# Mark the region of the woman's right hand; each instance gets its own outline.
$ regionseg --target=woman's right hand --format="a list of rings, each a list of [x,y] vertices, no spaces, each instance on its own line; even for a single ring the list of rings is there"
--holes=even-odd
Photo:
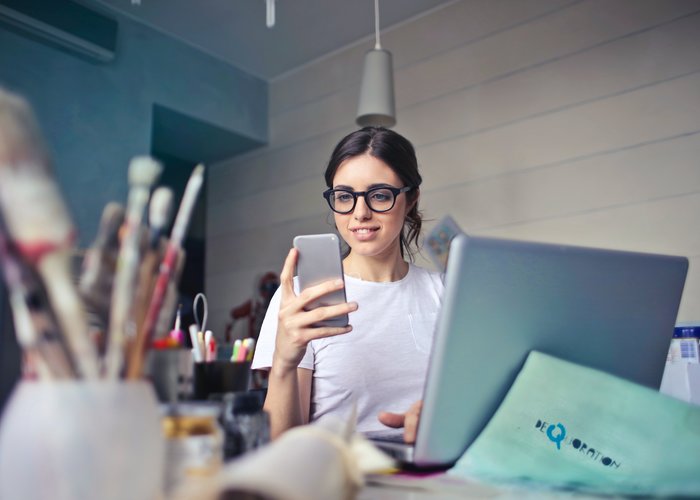
[[[342,289],[344,285],[342,280],[329,281],[307,288],[296,296],[293,286],[293,276],[298,254],[297,250],[292,248],[288,254],[280,278],[281,300],[278,318],[278,324],[272,370],[295,371],[304,356],[308,344],[311,340],[348,333],[352,330],[352,326],[340,327],[316,327],[310,326],[321,321],[352,312],[358,308],[357,303],[351,302],[335,305],[319,307],[309,311],[304,310],[307,305],[317,299],[333,291]]]

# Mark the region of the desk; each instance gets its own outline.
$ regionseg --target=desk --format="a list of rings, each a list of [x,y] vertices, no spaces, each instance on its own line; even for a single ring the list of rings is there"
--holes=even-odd
[[[356,498],[359,500],[460,500],[472,498],[477,498],[482,499],[486,497],[480,495],[473,496],[453,493],[439,493],[401,488],[369,485],[362,489]]]
[[[506,491],[500,492],[496,491],[491,495],[452,493],[445,492],[439,493],[391,487],[367,486],[361,490],[356,499],[359,500],[453,500],[478,499],[491,498],[501,500],[558,500],[562,499],[581,500],[600,500],[604,498],[608,500],[624,497],[611,497],[609,496],[601,497],[565,492],[546,492]]]
[[[458,486],[444,487],[442,492],[435,489],[426,489],[412,488],[396,485],[391,485],[392,479],[388,477],[382,480],[383,484],[371,484],[371,482],[361,489],[357,496],[357,500],[452,500],[496,498],[500,500],[553,500],[558,499],[591,500],[604,498],[608,500],[621,497],[608,496],[602,497],[594,495],[562,491],[542,490],[535,490],[508,488],[476,483],[464,484]]]
[[[452,487],[452,491],[441,491],[406,487],[395,484],[388,484],[393,480],[388,475],[382,485],[368,483],[356,494],[355,500],[461,500],[468,499],[529,500],[599,500],[603,499],[610,500],[623,497],[606,496],[602,497],[561,491],[531,490],[507,488],[475,483]],[[221,490],[209,488],[212,484],[210,478],[190,478],[177,493],[167,500],[218,500]]]

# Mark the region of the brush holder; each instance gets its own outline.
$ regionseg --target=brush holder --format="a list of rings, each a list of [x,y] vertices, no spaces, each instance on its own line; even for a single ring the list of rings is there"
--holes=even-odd
[[[135,499],[154,500],[162,498],[164,470],[164,445],[159,408],[151,384],[144,381],[133,382],[73,381],[40,382],[22,381],[15,388],[0,422],[0,498],[29,500],[51,498],[55,500],[96,499]]]
[[[193,364],[192,353],[190,349],[151,349],[147,355],[146,372],[153,384],[158,400],[163,403],[173,403],[190,399],[192,395],[193,377]]]
[[[247,391],[249,383],[251,362],[240,362],[236,363],[228,361],[199,362],[194,364],[193,399],[198,400],[216,399],[221,400],[224,394],[242,391]]]

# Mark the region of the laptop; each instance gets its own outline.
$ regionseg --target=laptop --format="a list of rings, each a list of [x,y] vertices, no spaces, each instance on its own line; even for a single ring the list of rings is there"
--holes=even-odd
[[[460,233],[451,243],[442,308],[438,319],[424,391],[423,407],[415,444],[373,441],[407,468],[445,468],[453,465],[475,439],[497,409],[531,350],[536,350],[573,362],[603,371],[655,389],[659,387],[688,268],[688,260],[683,257],[647,254],[469,236]]]

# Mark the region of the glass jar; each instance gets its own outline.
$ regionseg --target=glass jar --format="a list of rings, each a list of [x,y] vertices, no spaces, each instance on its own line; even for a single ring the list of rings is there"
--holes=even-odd
[[[223,460],[223,432],[219,423],[220,405],[216,403],[182,403],[165,407],[162,422],[166,448],[165,473],[165,488],[166,494],[170,494],[184,481],[190,478],[211,476],[220,470]]]

